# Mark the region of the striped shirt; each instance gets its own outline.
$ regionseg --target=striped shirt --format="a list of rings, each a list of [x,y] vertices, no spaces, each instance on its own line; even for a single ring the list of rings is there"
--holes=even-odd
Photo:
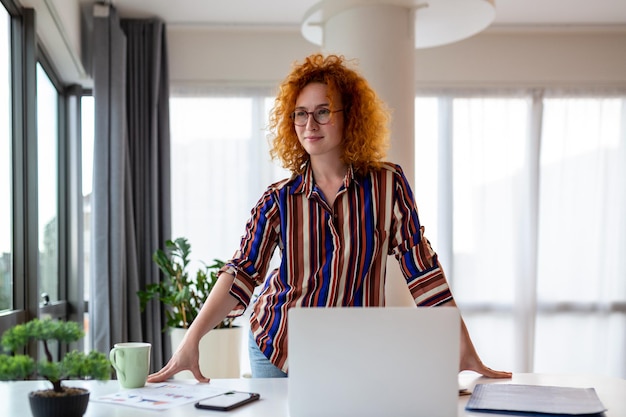
[[[254,207],[239,249],[223,269],[236,277],[230,292],[240,303],[231,315],[241,314],[249,303],[256,285],[264,285],[255,303],[250,323],[255,339],[261,350],[275,366],[287,373],[287,310],[295,306],[320,307],[343,306],[383,306],[385,302],[385,277],[388,255],[395,255],[417,306],[439,305],[453,298],[435,253],[423,234],[410,185],[399,166],[387,163],[379,169],[357,177],[350,168],[331,208],[315,184],[311,168],[307,167],[304,173],[271,185]],[[277,246],[280,250],[280,266],[269,273],[265,279],[271,258]]]

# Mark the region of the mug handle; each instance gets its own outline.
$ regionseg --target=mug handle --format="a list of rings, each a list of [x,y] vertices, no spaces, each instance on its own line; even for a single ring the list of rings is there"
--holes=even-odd
[[[124,354],[123,350],[119,349],[115,347],[111,349],[109,357],[110,361],[112,365],[115,369],[118,374],[119,375],[120,375],[122,379],[125,379],[125,376],[123,370],[117,365],[116,360],[116,355],[120,355],[122,358]]]

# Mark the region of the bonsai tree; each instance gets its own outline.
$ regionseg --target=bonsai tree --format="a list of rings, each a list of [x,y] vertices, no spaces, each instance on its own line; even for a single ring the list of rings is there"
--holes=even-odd
[[[215,285],[219,269],[224,266],[224,262],[215,258],[212,264],[208,266],[202,262],[203,267],[197,271],[194,278],[190,278],[188,268],[190,261],[191,246],[186,238],[180,237],[173,241],[168,239],[165,243],[165,250],[157,249],[153,255],[153,260],[163,274],[165,278],[157,283],[148,284],[145,289],[137,292],[140,302],[141,311],[144,311],[149,301],[156,298],[166,306],[166,324],[164,331],[169,327],[188,328],[198,315],[203,304]],[[233,318],[226,317],[216,328],[223,328],[232,327]]]
[[[111,374],[111,366],[107,357],[100,352],[92,351],[88,354],[74,350],[66,354],[58,361],[54,360],[49,348],[49,342],[70,343],[80,340],[84,335],[83,329],[75,322],[65,322],[47,319],[43,320],[34,319],[26,323],[17,325],[4,332],[0,343],[7,354],[0,354],[0,380],[15,380],[30,379],[38,375],[48,380],[52,385],[53,392],[63,393],[68,389],[62,385],[62,381],[70,379],[85,379],[108,380]],[[17,353],[27,346],[31,340],[42,341],[45,359],[36,364],[32,357]]]

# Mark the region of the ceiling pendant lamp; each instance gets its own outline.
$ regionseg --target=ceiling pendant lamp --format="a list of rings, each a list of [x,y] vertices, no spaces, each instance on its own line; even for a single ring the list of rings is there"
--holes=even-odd
[[[444,45],[465,39],[479,33],[490,25],[495,17],[495,0],[323,0],[308,10],[304,17],[301,29],[303,37],[316,45],[323,45],[325,22],[337,15],[345,11],[356,7],[390,5],[388,6],[406,7],[414,12],[414,26],[415,48],[426,48]]]

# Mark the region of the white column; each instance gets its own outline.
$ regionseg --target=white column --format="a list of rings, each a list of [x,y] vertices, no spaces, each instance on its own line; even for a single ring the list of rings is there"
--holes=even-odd
[[[410,8],[383,4],[384,5],[358,5],[342,11],[329,17],[323,25],[323,41],[322,48],[325,53],[334,53],[343,55],[349,59],[355,59],[358,71],[367,79],[372,87],[391,110],[391,144],[388,154],[387,160],[401,165],[410,183],[414,184],[414,111],[415,79],[414,68],[415,42],[413,37],[414,27],[414,15]],[[395,259],[389,258],[386,288],[387,305],[414,306],[414,302],[409,292]]]
[[[322,48],[324,52],[341,54],[350,59],[355,59],[358,71],[364,75],[374,89],[392,110],[391,134],[391,146],[387,159],[402,166],[412,185],[414,180],[414,115],[415,75],[414,70],[415,42],[413,37],[414,25],[413,12],[408,7],[384,5],[359,5],[343,11],[329,18],[324,25],[324,40]]]

